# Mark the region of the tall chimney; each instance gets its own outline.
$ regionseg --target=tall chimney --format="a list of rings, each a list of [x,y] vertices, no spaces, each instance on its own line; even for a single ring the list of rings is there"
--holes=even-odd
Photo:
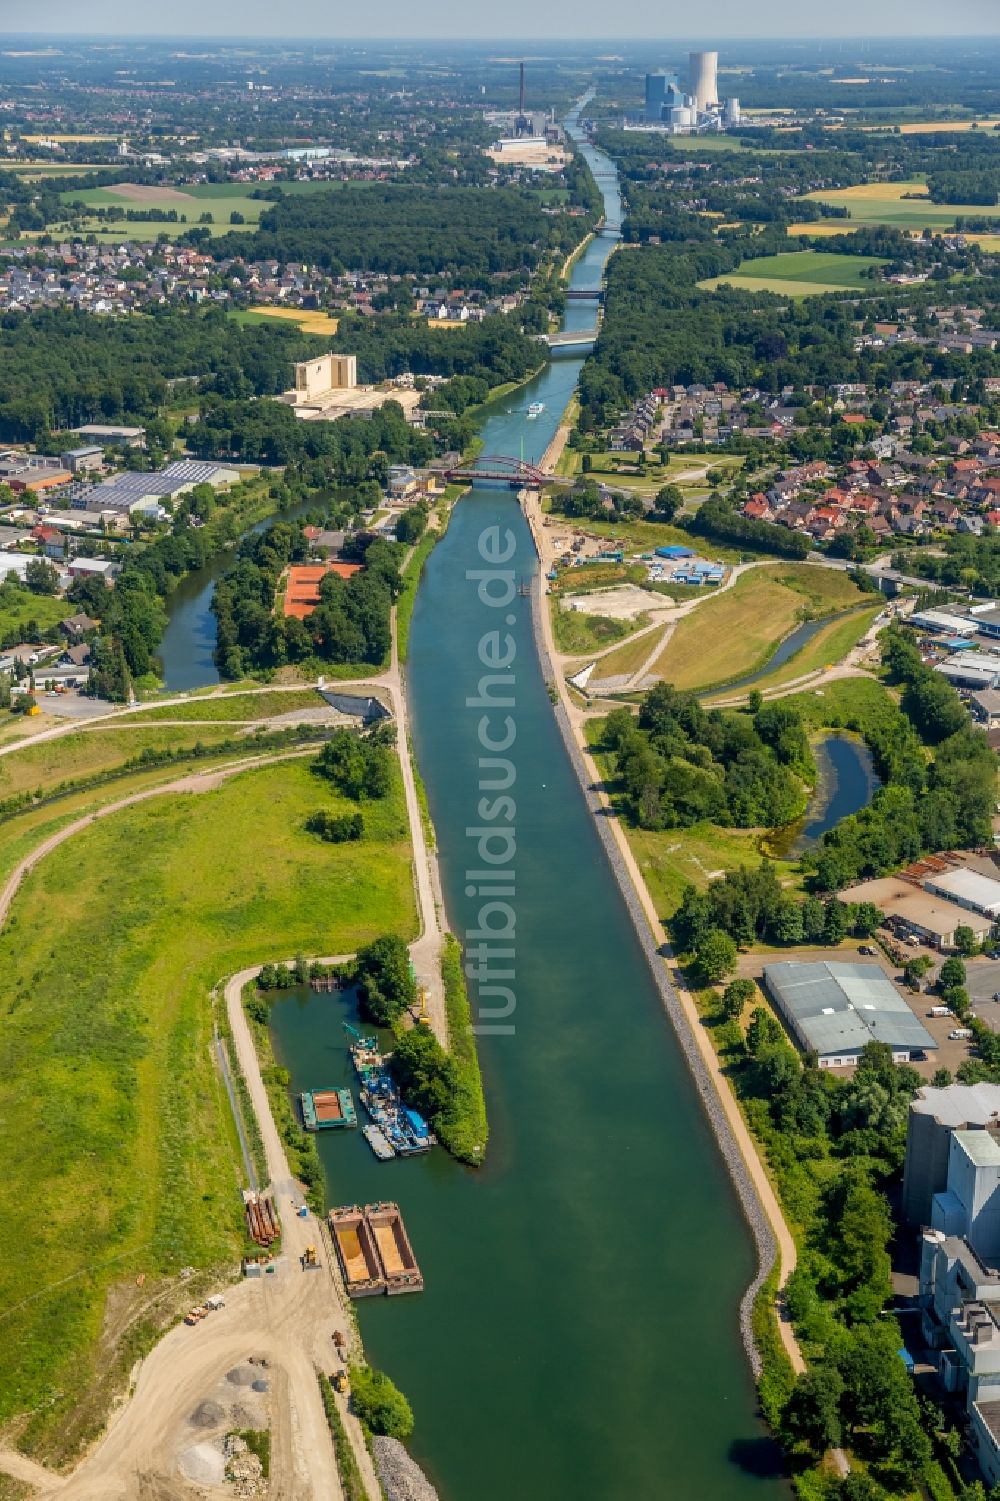
[[[519,77],[519,113],[523,118],[525,103],[525,71],[524,62],[520,62]]]

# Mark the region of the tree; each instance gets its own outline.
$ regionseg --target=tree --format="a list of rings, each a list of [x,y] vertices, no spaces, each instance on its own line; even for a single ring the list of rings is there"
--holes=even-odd
[[[833,899],[826,903],[823,936],[824,943],[834,945],[841,943],[847,934],[850,920],[850,915],[848,906],[837,899]]]
[[[27,564],[25,572],[25,582],[28,588],[32,593],[40,595],[53,595],[58,592],[59,584],[59,577],[58,572],[54,566],[44,558],[33,559]]]
[[[868,902],[857,903],[853,910],[853,930],[857,937],[866,938],[873,936],[883,922],[883,913],[874,903]]]
[[[671,483],[663,486],[656,494],[654,505],[650,515],[651,520],[668,523],[672,522],[684,503],[684,496],[679,486]]]
[[[351,1404],[360,1422],[374,1434],[384,1435],[402,1440],[412,1434],[414,1423],[412,1410],[406,1398],[385,1373],[368,1366],[350,1368]]]
[[[843,1378],[835,1368],[818,1364],[814,1369],[800,1374],[782,1412],[780,1434],[794,1446],[804,1448],[818,1459],[830,1448],[840,1446],[842,1435],[839,1407],[844,1388]]]
[[[728,933],[719,928],[712,928],[705,933],[696,947],[696,960],[706,983],[711,984],[718,984],[734,969],[737,961],[737,949],[735,943]]]
[[[741,1016],[746,1005],[753,999],[756,992],[756,986],[752,980],[745,978],[731,981],[727,986],[723,994],[722,1003],[722,1010],[725,1017],[729,1020],[736,1020]]]
[[[408,949],[402,938],[390,934],[379,938],[358,951],[355,963],[355,981],[361,1006],[368,1018],[377,1025],[389,1026],[416,1001],[416,984],[410,963]]]
[[[964,986],[967,978],[965,966],[961,959],[954,955],[944,961],[938,974],[937,981],[939,989],[943,992],[952,988]]]
[[[935,1088],[947,1088],[953,1081],[953,1076],[950,1070],[946,1068],[939,1068],[934,1073],[931,1080],[931,1086]]]
[[[979,945],[972,928],[964,923],[956,927],[954,937],[955,947],[959,955],[963,957],[971,957],[978,952]]]

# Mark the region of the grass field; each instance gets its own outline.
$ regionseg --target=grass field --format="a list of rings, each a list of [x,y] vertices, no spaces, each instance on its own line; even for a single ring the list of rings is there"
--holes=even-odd
[[[885,263],[877,257],[856,256],[810,250],[788,252],[746,261],[729,274],[698,283],[704,289],[713,290],[725,284],[752,291],[774,292],[782,295],[805,296],[845,290],[871,288],[873,284],[866,274],[872,268]]]
[[[84,213],[80,216],[84,231],[96,234],[99,241],[133,239],[155,239],[161,233],[174,238],[197,226],[201,214],[210,213],[214,222],[208,226],[214,236],[224,234],[232,229],[251,231],[258,225],[261,215],[274,205],[268,200],[250,197],[246,186],[236,183],[184,185],[180,187],[142,187],[137,194],[135,185],[125,183],[103,188],[64,191],[62,198],[67,207],[67,224],[71,205],[81,204],[90,209],[114,207],[129,209],[175,211],[179,222],[166,220],[103,222]],[[282,191],[293,194],[337,188],[337,184],[303,182],[282,184]],[[229,223],[232,212],[242,214],[245,223],[234,226]],[[63,226],[53,224],[46,232],[55,233]]]
[[[596,614],[592,615],[573,609],[563,609],[556,598],[550,598],[554,639],[558,650],[569,655],[579,655],[605,649],[618,641],[622,641],[648,623],[648,617],[641,615],[631,620],[612,618]],[[656,603],[655,596],[650,596],[652,603]]]
[[[323,707],[325,702],[314,688],[304,688],[300,691],[261,692],[256,686],[204,697],[192,697],[184,704],[153,707],[128,715],[128,722],[151,722],[159,720],[230,721],[264,719],[299,709]]]
[[[101,1337],[108,1291],[135,1300],[135,1276],[144,1272],[152,1285],[186,1265],[231,1264],[241,1245],[237,1163],[224,1091],[210,1060],[211,1014],[207,993],[223,974],[281,954],[345,952],[391,928],[409,938],[416,925],[404,802],[398,781],[386,802],[365,805],[366,838],[360,845],[326,845],[303,832],[303,820],[318,806],[343,806],[302,762],[252,771],[201,797],[165,798],[100,821],[46,859],[19,893],[0,943],[5,979],[5,1023],[0,1038],[0,1147],[4,1160],[7,1252],[0,1264],[5,1359],[0,1377],[0,1422],[30,1411],[24,1442],[31,1451],[52,1459],[68,1456],[92,1436],[104,1413],[112,1379],[122,1372]]]
[[[685,454],[670,454],[666,464],[660,463],[654,455],[647,455],[646,475],[635,474],[635,452],[606,451],[592,454],[589,477],[599,480],[604,479],[640,494],[654,495],[664,483],[677,483],[683,490],[705,492],[708,488],[704,476],[709,469],[717,468],[735,473],[744,464],[742,455]],[[566,447],[556,466],[557,473],[567,477],[582,474],[582,455],[580,451]]]
[[[896,183],[871,183],[840,190],[820,191],[806,195],[810,200],[846,208],[852,222],[868,225],[881,225],[919,231],[926,227],[941,230],[953,227],[956,216],[1000,218],[1000,206],[933,204],[928,197],[906,198],[906,194],[926,194],[926,186],[920,179]]]
[[[861,591],[840,571],[801,564],[780,564],[754,568],[743,574],[732,588],[707,601],[680,621],[652,670],[679,689],[700,689],[738,678],[762,666],[780,642],[802,620],[849,608],[863,601]]]
[[[167,728],[113,729],[95,729],[64,736],[59,741],[26,746],[0,758],[0,799],[25,791],[46,791],[65,781],[89,777],[119,768],[146,750],[166,750],[176,747],[191,748],[199,741],[206,746],[233,736],[233,728],[225,725],[195,725],[188,731]]]
[[[763,692],[774,689],[806,675],[838,664],[857,643],[883,608],[880,604],[864,607],[829,622],[809,641],[785,663],[753,684],[754,689]],[[727,695],[724,689],[719,692],[719,699],[725,699]]]
[[[42,632],[75,612],[74,606],[57,597],[32,594],[20,588],[7,588],[0,584],[0,636],[6,636],[8,632],[17,631],[21,636],[29,622],[33,621]],[[0,554],[0,577],[3,572],[3,560]]]
[[[264,323],[277,319],[295,324],[305,333],[321,335],[327,334],[331,336],[336,333],[339,326],[339,320],[323,312],[298,308],[256,307],[237,311],[230,315],[237,321],[245,324]]]
[[[651,631],[645,635],[626,641],[622,646],[601,659],[595,672],[596,679],[633,675],[653,653],[658,640],[662,638],[662,631]]]
[[[636,828],[623,821],[627,837],[660,916],[669,917],[680,904],[685,887],[690,883],[703,888],[711,876],[746,865],[756,866],[761,858],[757,832],[722,828],[705,821],[690,828],[654,832]],[[593,720],[587,723],[587,739],[593,749],[599,745],[603,729],[603,721]],[[595,756],[600,771],[607,779],[610,769],[608,759],[596,751]],[[609,781],[608,787],[616,804],[614,783]]]

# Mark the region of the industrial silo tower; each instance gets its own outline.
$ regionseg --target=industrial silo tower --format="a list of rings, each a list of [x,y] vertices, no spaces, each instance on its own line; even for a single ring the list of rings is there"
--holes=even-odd
[[[689,53],[690,81],[689,94],[694,98],[697,110],[703,113],[718,106],[718,88],[717,84],[718,56],[717,51],[701,51]]]

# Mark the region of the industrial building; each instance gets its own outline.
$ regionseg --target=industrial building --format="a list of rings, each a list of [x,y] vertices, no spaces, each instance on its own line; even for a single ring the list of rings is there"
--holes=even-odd
[[[210,461],[178,460],[153,473],[127,472],[98,485],[82,487],[71,497],[72,508],[96,513],[111,512],[128,515],[138,512],[155,511],[163,500],[185,494],[199,484],[208,484],[217,489],[224,489],[239,481],[241,475],[237,469]]]
[[[924,880],[925,889],[940,894],[969,913],[979,914],[994,922],[1000,915],[1000,881],[969,868],[962,868],[940,873],[935,873]]]
[[[889,1044],[894,1062],[906,1062],[938,1047],[935,1041],[878,965],[829,960],[812,963],[784,961],[766,965],[763,974],[764,987],[801,1051],[817,1053],[820,1068],[855,1064],[864,1046],[873,1041]]]
[[[1000,1085],[982,1082],[971,1086],[955,1083],[943,1088],[921,1086],[909,1107],[906,1150],[902,1194],[902,1214],[905,1222],[918,1227],[931,1225],[932,1198],[947,1189],[950,1138],[954,1131],[985,1127],[1000,1121]]]
[[[662,70],[646,74],[645,81],[644,110],[641,122],[624,128],[658,130],[670,133],[686,133],[716,130],[738,124],[741,118],[739,99],[733,98],[720,103],[718,95],[718,53],[714,51],[698,51],[689,54],[686,91],[680,86],[677,76]]]
[[[930,881],[925,881],[923,888],[912,881],[897,876],[871,880],[846,889],[840,894],[843,901],[854,903],[871,902],[884,914],[886,926],[900,938],[915,938],[926,946],[939,951],[948,951],[955,948],[955,936],[958,926],[971,927],[978,943],[989,937],[993,924],[991,918],[976,915],[931,887]]]
[[[902,1201],[904,1222],[921,1226],[918,1301],[924,1345],[946,1391],[964,1394],[972,1447],[990,1486],[1000,1481],[1000,1143],[1000,1086],[983,1082],[972,1086],[922,1087],[909,1109]]]
[[[369,415],[390,400],[397,402],[411,420],[420,399],[420,392],[394,387],[390,392],[358,384],[356,355],[330,353],[294,366],[294,385],[277,399],[292,407],[300,420],[319,420],[332,421],[347,415]]]

